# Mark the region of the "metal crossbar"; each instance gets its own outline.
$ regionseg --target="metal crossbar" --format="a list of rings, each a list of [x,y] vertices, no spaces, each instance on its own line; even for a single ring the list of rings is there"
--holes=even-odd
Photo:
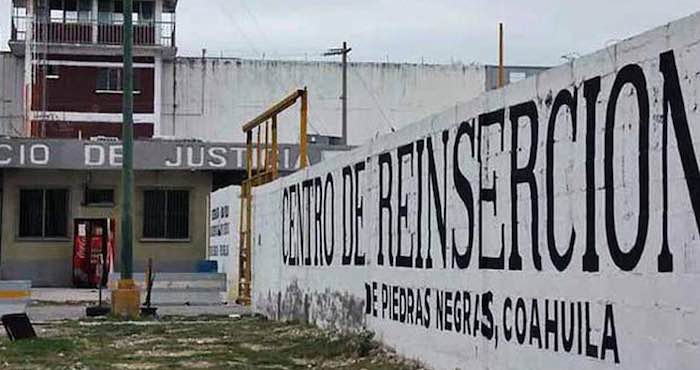
[[[297,101],[301,99],[300,130],[300,169],[306,168],[308,164],[308,148],[307,135],[308,113],[308,97],[307,88],[295,91],[244,125],[243,130],[246,135],[246,158],[247,178],[243,183],[240,197],[241,201],[239,220],[239,292],[238,303],[247,305],[251,304],[252,264],[252,192],[253,188],[273,181],[279,177],[279,156],[278,125],[277,118],[280,113],[293,106]]]

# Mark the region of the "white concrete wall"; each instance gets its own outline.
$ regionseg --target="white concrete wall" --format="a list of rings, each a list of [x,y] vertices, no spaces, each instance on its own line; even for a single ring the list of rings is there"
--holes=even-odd
[[[231,186],[219,190],[211,194],[209,215],[210,219],[210,232],[209,249],[207,252],[207,259],[218,262],[218,272],[226,274],[227,278],[227,300],[234,301],[238,295],[239,261],[238,245],[239,241],[239,225],[238,223],[240,207],[240,187],[236,186]]]
[[[347,155],[337,157],[254,191],[253,301],[255,310],[279,319],[305,319],[323,326],[348,330],[368,329],[406,356],[422,360],[437,369],[697,369],[700,364],[700,200],[700,173],[697,160],[700,144],[700,12],[517,84],[485,94],[389,135],[376,139]],[[533,118],[518,118],[529,111]]]
[[[16,136],[22,134],[23,122],[23,96],[24,70],[23,59],[18,58],[7,52],[0,52],[0,135],[7,135]]]
[[[163,73],[163,102],[160,134],[170,136],[239,142],[245,142],[241,126],[295,89],[307,86],[309,90],[310,120],[309,134],[341,136],[341,64],[328,62],[266,61],[208,58],[179,58],[173,63],[165,63]],[[390,132],[392,126],[396,129],[460,102],[473,98],[484,91],[486,85],[484,67],[455,65],[447,66],[371,63],[350,63],[348,71],[348,100],[349,144],[359,145],[376,136]],[[297,106],[280,117],[280,142],[298,142],[299,110]]]

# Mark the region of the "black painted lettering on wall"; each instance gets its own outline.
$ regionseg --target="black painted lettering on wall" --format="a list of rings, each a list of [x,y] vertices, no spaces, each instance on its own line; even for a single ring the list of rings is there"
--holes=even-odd
[[[449,135],[449,131],[446,130],[442,132],[443,151],[443,173],[442,178],[443,178],[442,201],[441,198],[433,145],[431,137],[426,138],[428,155],[428,200],[432,199],[441,246],[441,250],[443,263],[443,268],[447,268],[447,236],[446,232],[447,228],[447,155]],[[432,250],[431,246],[432,240],[432,219],[433,207],[428,207],[428,255],[432,255]]]
[[[567,90],[560,91],[554,101],[549,121],[546,142],[546,178],[547,218],[546,222],[547,230],[547,243],[551,261],[558,271],[565,271],[569,265],[572,259],[576,237],[576,229],[572,226],[569,239],[568,247],[564,253],[560,254],[556,245],[555,230],[555,215],[554,211],[555,207],[554,184],[554,138],[558,114],[561,108],[567,107],[571,118],[571,123],[573,135],[572,140],[576,143],[577,119],[577,102],[578,90],[574,89],[573,95]]]
[[[576,306],[574,302],[569,303],[569,311],[567,314],[566,307],[567,303],[563,301],[561,303],[561,317],[562,347],[565,352],[570,353],[573,347],[574,337],[575,315],[575,310]],[[567,329],[567,315],[568,317],[568,332]],[[580,327],[580,321],[579,324]]]
[[[599,269],[599,256],[596,249],[596,185],[595,181],[596,123],[596,110],[598,98],[601,88],[601,81],[600,77],[595,77],[584,82],[584,94],[586,101],[586,156],[585,160],[586,164],[586,251],[583,257],[583,272],[597,272]]]
[[[432,256],[428,253],[424,263],[422,251],[422,238],[423,198],[423,155],[425,148],[425,143],[423,140],[419,140],[415,143],[417,156],[417,196],[416,231],[417,235],[416,240],[416,252],[415,267],[422,268],[432,269],[433,265]]]
[[[668,244],[668,146],[669,112],[672,120],[680,158],[693,210],[695,221],[698,231],[700,231],[700,171],[698,167],[697,156],[694,150],[692,136],[689,129],[684,102],[674,55],[673,50],[661,54],[660,60],[660,69],[664,77],[663,100],[663,147],[662,151],[663,187],[663,234],[662,249],[658,259],[658,272],[673,272],[673,257]]]
[[[282,236],[281,240],[282,244],[282,248],[283,264],[288,264],[289,253],[288,249],[290,244],[285,245],[285,234],[287,226],[288,226],[286,220],[287,213],[290,209],[290,203],[289,192],[286,186],[283,190],[282,213]]]
[[[541,256],[539,252],[538,222],[538,197],[537,184],[534,172],[536,162],[539,122],[537,108],[534,100],[510,107],[510,118],[512,126],[511,137],[511,181],[510,185],[511,201],[511,229],[512,237],[511,254],[509,260],[509,270],[522,270],[522,259],[519,253],[518,224],[518,211],[520,204],[518,197],[518,185],[523,184],[528,185],[530,196],[531,222],[531,239],[533,264],[537,270],[542,270]],[[528,118],[529,124],[531,141],[527,163],[524,167],[518,167],[519,129],[520,118]]]
[[[606,232],[610,253],[614,263],[623,271],[632,271],[638,264],[644,251],[648,229],[649,213],[649,102],[646,79],[642,69],[637,65],[632,64],[624,67],[618,74],[611,91],[607,113],[605,132],[605,153],[604,157],[605,177],[605,196]],[[615,218],[615,190],[613,161],[614,157],[614,139],[617,104],[623,88],[628,84],[632,85],[636,92],[639,115],[639,157],[638,161],[639,173],[638,179],[639,185],[639,207],[636,239],[632,248],[627,253],[622,250],[618,239]]]
[[[324,223],[323,228],[324,250],[325,261],[328,266],[332,265],[334,256],[335,236],[335,201],[334,182],[332,174],[330,172],[326,177],[324,193]],[[329,219],[331,225],[330,248],[328,241],[328,229]],[[328,206],[330,202],[330,214],[328,211]]]
[[[404,158],[409,157],[411,172],[413,172],[414,148],[414,143],[412,142],[398,148],[397,153],[397,211],[398,211],[396,223],[397,229],[396,252],[396,267],[402,267],[409,268],[413,267],[413,239],[406,255],[403,254],[402,245],[402,235],[406,234],[402,232],[402,220],[405,228],[408,228],[408,195],[403,193],[403,168]]]
[[[323,183],[322,178],[318,177],[314,179],[314,236],[315,234],[314,243],[314,266],[324,265],[322,237],[323,225]]]
[[[298,252],[297,246],[299,242],[298,238],[298,234],[296,233],[295,222],[294,223],[295,217],[296,207],[293,206],[295,201],[299,204],[297,196],[296,198],[297,190],[296,184],[295,186],[290,187],[289,191],[290,193],[290,211],[289,234],[289,243],[290,249],[289,266],[295,266],[297,262],[297,258]],[[297,234],[297,238],[293,237]]]
[[[453,173],[455,189],[466,211],[468,240],[462,252],[460,252],[455,239],[455,228],[452,228],[452,268],[466,269],[469,265],[471,258],[473,248],[474,234],[474,198],[471,184],[462,172],[460,168],[460,146],[461,140],[464,135],[468,135],[471,148],[471,158],[473,159],[475,155],[475,131],[473,125],[466,121],[460,124],[455,140],[453,152]]]
[[[479,213],[479,269],[499,270],[503,270],[505,266],[505,246],[503,235],[501,239],[501,248],[499,256],[495,257],[485,255],[484,250],[484,240],[483,236],[484,214],[483,216],[484,203],[492,203],[494,208],[494,216],[497,216],[497,191],[498,177],[495,170],[493,173],[493,187],[485,188],[483,183],[484,179],[484,164],[482,160],[482,149],[484,128],[495,125],[500,126],[501,143],[500,148],[501,152],[504,152],[505,122],[505,110],[503,109],[483,114],[479,116],[478,155],[478,160],[480,164],[480,173],[479,177],[480,190]],[[504,225],[500,226],[503,234]]]
[[[354,233],[353,232],[353,219],[354,207],[352,206],[353,200],[354,186],[352,168],[351,166],[347,166],[342,169],[343,185],[343,198],[342,202],[343,206],[343,251],[341,261],[342,265],[350,265],[352,262]]]
[[[611,304],[607,304],[605,308],[605,314],[603,328],[603,337],[601,345],[601,360],[605,360],[608,351],[612,351],[613,353],[615,363],[620,364],[620,359],[617,341],[616,333],[613,310],[613,306]]]
[[[354,253],[354,264],[357,266],[363,266],[366,262],[366,254],[360,252],[360,242],[361,228],[363,228],[363,210],[364,198],[361,194],[361,188],[360,183],[362,174],[365,170],[365,162],[362,161],[355,164],[354,168],[355,172],[355,193],[354,202],[355,206],[354,229],[355,236],[354,237],[355,242]]]
[[[387,246],[389,257],[389,265],[394,267],[394,260],[392,246],[392,235],[391,231],[392,219],[392,209],[391,200],[392,190],[393,168],[391,153],[387,152],[379,155],[379,203],[378,236],[378,247],[377,264],[381,266],[385,264],[384,259],[384,230],[386,230]],[[389,227],[385,229],[384,215],[388,215],[388,223]],[[385,190],[385,176],[388,181]]]
[[[311,216],[312,212],[311,203],[311,194],[314,182],[312,178],[308,180],[304,180],[302,184],[304,193],[305,193],[306,205],[305,209],[306,211],[306,236],[305,257],[303,263],[306,266],[312,266],[311,245]],[[304,248],[303,244],[301,248]]]

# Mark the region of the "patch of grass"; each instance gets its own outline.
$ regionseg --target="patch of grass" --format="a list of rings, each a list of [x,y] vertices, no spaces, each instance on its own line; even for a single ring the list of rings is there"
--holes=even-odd
[[[68,365],[67,360],[77,353],[79,346],[72,340],[65,338],[38,338],[38,339],[18,341],[16,342],[0,341],[0,368],[9,369],[42,368],[63,368]]]
[[[0,338],[0,369],[172,369],[189,368],[232,369],[305,369],[312,368],[357,370],[364,369],[412,369],[416,367],[385,350],[375,341],[373,333],[367,332],[341,335],[322,331],[301,323],[278,323],[258,317],[246,316],[236,319],[225,317],[208,316],[193,318],[170,317],[155,321],[139,321],[127,323],[109,319],[100,321],[66,322],[52,324],[42,327],[45,338],[33,341],[12,343]]]

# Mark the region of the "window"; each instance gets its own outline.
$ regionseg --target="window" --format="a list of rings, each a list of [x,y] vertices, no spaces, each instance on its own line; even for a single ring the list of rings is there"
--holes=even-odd
[[[49,15],[52,23],[64,23],[89,22],[91,17],[92,7],[92,0],[51,0],[49,4]],[[38,14],[45,14],[47,10],[40,9]]]
[[[114,189],[101,189],[85,188],[85,204],[92,206],[112,206],[115,204],[114,199]]]
[[[41,70],[43,70],[47,79],[59,79],[60,75],[59,74],[59,66],[57,65],[50,65],[46,64],[42,66],[41,65]]]
[[[110,23],[112,19],[112,10],[113,3],[110,1],[99,1],[98,6],[98,21],[101,23]]]
[[[143,23],[148,21],[149,22],[154,20],[154,2],[150,1],[138,1],[134,3],[134,7],[135,11],[138,11],[139,15],[139,20]]]
[[[104,0],[99,2],[99,12],[98,16],[101,23],[122,24],[124,20],[123,13],[123,1]],[[151,22],[154,20],[155,6],[155,2],[151,1],[134,1],[132,17],[134,24],[141,24]]]
[[[78,5],[78,18],[79,22],[83,23],[92,21],[92,1],[90,0],[79,0]]]
[[[97,92],[122,92],[123,88],[122,84],[123,80],[121,68],[101,68],[98,70],[97,85]],[[140,93],[140,80],[138,70],[134,69],[134,93]]]
[[[68,190],[64,189],[30,189],[25,190],[20,190],[19,238],[63,238],[67,237],[68,214]]]
[[[143,239],[160,239],[183,240],[189,238],[189,191],[175,190],[144,190],[143,235]]]

